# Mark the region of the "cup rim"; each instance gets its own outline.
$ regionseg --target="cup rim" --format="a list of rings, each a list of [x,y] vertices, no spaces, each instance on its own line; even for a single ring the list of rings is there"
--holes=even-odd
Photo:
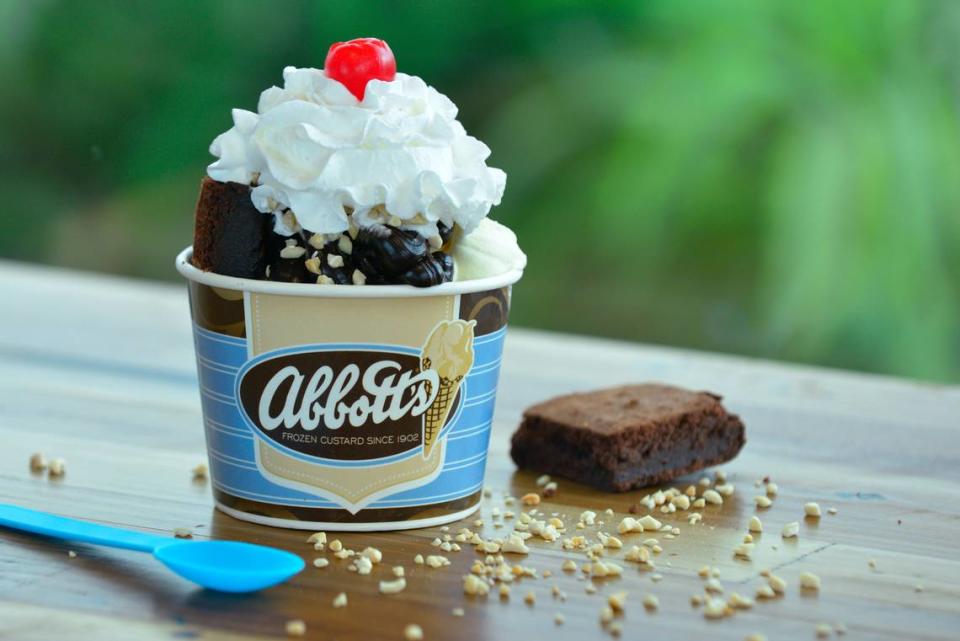
[[[514,269],[498,275],[484,278],[449,282],[430,287],[419,288],[408,285],[378,285],[348,286],[332,284],[290,283],[249,279],[202,271],[191,263],[193,245],[187,247],[177,255],[175,264],[178,271],[187,280],[218,288],[255,293],[302,297],[339,298],[410,298],[453,295],[486,291],[500,288],[514,284],[521,278],[524,269]]]

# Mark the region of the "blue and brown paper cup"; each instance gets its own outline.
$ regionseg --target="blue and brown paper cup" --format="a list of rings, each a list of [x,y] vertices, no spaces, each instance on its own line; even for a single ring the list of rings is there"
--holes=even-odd
[[[491,278],[448,283],[429,288],[295,284],[241,279],[201,271],[192,265],[190,248],[178,255],[176,268],[188,279],[202,409],[214,497],[218,508],[236,518],[268,525],[305,529],[384,530],[432,526],[463,518],[477,509],[481,496],[512,285],[522,276],[519,270]]]

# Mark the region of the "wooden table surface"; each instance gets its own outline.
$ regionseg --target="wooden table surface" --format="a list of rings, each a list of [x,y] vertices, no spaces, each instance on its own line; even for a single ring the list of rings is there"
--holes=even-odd
[[[719,392],[747,424],[748,443],[738,458],[723,468],[737,491],[720,506],[705,507],[702,524],[688,525],[685,512],[657,516],[681,529],[676,539],[661,538],[655,573],[623,560],[623,577],[596,581],[597,593],[588,595],[584,575],[560,571],[564,559],[586,562],[582,553],[564,552],[557,543],[532,542],[529,556],[516,559],[552,576],[515,582],[510,599],[465,597],[461,579],[478,555],[470,546],[449,555],[452,566],[436,570],[414,565],[414,555],[438,553],[430,544],[440,528],[409,532],[335,535],[351,548],[379,547],[385,558],[371,576],[356,576],[338,559],[325,569],[309,567],[289,583],[256,595],[230,596],[195,589],[142,554],[58,542],[0,531],[0,639],[209,639],[284,638],[287,620],[304,619],[309,639],[403,639],[406,624],[419,623],[426,639],[611,639],[598,616],[610,593],[628,590],[628,603],[620,621],[625,639],[742,639],[758,631],[770,639],[813,639],[817,623],[844,624],[847,639],[958,639],[960,633],[960,388],[516,329],[508,336],[487,475],[492,496],[482,502],[483,536],[502,536],[510,527],[494,529],[491,508],[505,509],[502,497],[536,491],[535,476],[515,469],[507,454],[509,436],[525,406],[555,394],[632,381],[657,380]],[[0,262],[0,500],[159,534],[190,526],[198,538],[228,538],[275,545],[314,559],[304,532],[266,528],[237,521],[214,511],[208,485],[191,480],[191,469],[205,458],[185,288]],[[688,600],[704,588],[696,569],[716,565],[727,595],[734,591],[752,597],[766,566],[788,582],[786,594],[721,620],[708,620]],[[559,493],[540,507],[573,523],[582,510],[597,510],[609,533],[643,493],[607,495],[559,479]],[[65,478],[54,480],[28,472],[28,457],[36,451],[68,460]],[[733,552],[754,513],[765,523],[752,561],[734,559]],[[396,596],[379,595],[378,584],[396,563],[406,567],[408,588]],[[755,482],[768,475],[781,489],[769,510],[754,508]],[[808,570],[823,580],[819,594],[800,591],[797,577]],[[803,519],[803,504],[817,500],[824,511],[820,520]],[[788,521],[800,521],[799,538],[782,540],[780,530]],[[659,597],[659,611],[647,612],[641,603],[647,593]],[[341,590],[348,595],[349,606],[334,610],[332,600]],[[627,548],[650,535],[624,535]],[[565,602],[551,595],[553,585],[567,594]],[[531,589],[537,598],[531,607],[522,598]],[[450,614],[456,606],[466,610],[463,619]]]

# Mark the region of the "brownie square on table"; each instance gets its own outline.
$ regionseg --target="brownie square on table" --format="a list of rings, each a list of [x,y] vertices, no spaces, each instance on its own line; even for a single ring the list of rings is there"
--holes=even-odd
[[[729,460],[736,456],[745,443],[745,428],[739,417],[726,411],[719,395],[658,384],[638,384],[557,397],[528,408],[524,413],[522,423],[512,437],[511,456],[519,467],[576,481],[607,491],[619,492],[661,483]]]

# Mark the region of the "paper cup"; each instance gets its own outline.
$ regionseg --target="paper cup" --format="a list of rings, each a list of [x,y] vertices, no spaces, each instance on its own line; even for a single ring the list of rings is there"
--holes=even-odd
[[[520,269],[496,277],[417,288],[402,285],[356,286],[279,283],[237,278],[201,271],[191,264],[192,247],[177,256],[176,268],[188,280],[202,409],[214,497],[219,510],[242,520],[288,528],[367,531],[426,527],[459,520],[476,510],[480,502],[512,285],[523,275]]]

